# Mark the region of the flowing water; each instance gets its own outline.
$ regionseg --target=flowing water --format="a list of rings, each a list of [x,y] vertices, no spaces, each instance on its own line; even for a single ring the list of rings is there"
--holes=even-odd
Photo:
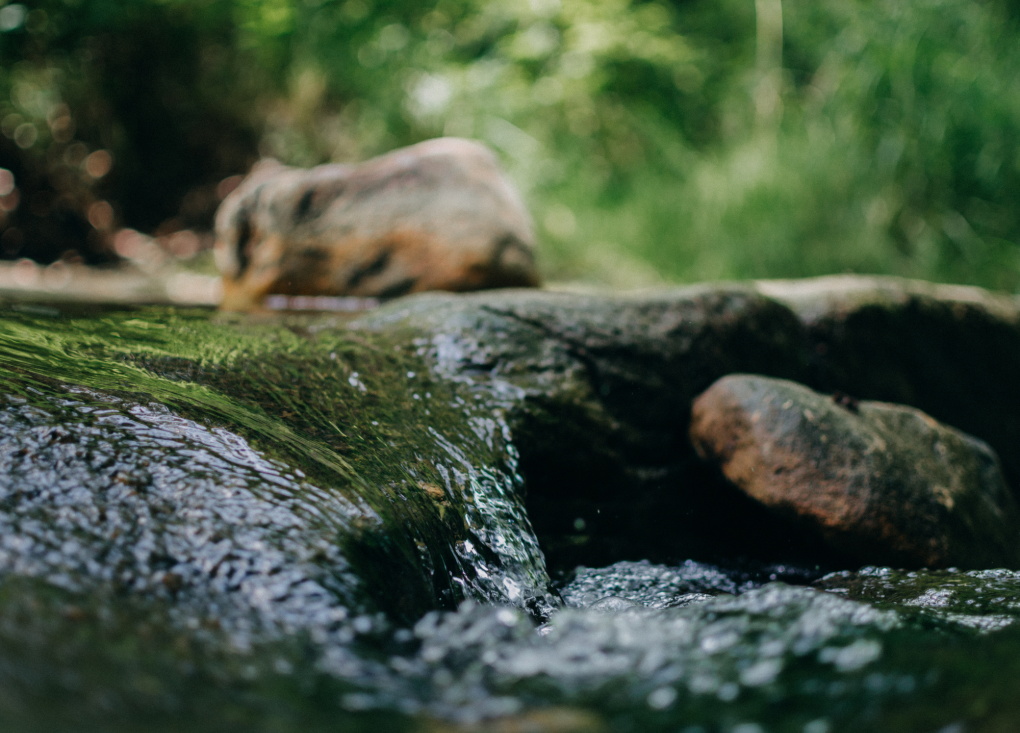
[[[429,730],[804,731],[872,730],[952,732],[1010,730],[1020,713],[1020,573],[1006,570],[909,572],[877,567],[839,571],[738,560],[724,563],[621,561],[604,568],[581,568],[552,584],[517,493],[522,489],[505,412],[513,397],[432,376],[411,336],[383,337],[346,333],[338,321],[234,320],[201,312],[158,310],[78,312],[32,308],[2,311],[0,334],[0,721],[10,730]]]

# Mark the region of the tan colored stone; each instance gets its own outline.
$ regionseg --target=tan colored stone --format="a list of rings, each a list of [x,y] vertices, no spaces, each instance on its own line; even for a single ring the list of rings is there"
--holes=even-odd
[[[987,441],[999,457],[1015,497],[1020,498],[1020,380],[1015,378],[1020,368],[1020,298],[973,287],[938,284],[885,276],[840,275],[801,280],[758,281],[755,290],[789,307],[804,325],[809,373],[799,380],[824,393],[841,390],[859,397],[917,407],[938,420]]]
[[[984,442],[943,424],[915,408],[822,395],[794,382],[753,375],[729,375],[717,381],[693,403],[690,437],[700,457],[718,464],[727,479],[764,506],[821,536],[836,551],[857,562],[910,567],[1020,567],[1020,509],[1007,488],[994,453]]]
[[[290,168],[273,161],[263,161],[222,203],[216,219],[216,256],[224,281],[223,309],[248,310],[260,308],[266,294],[388,297],[428,290],[466,291],[498,287],[533,286],[539,283],[532,256],[533,238],[530,218],[518,193],[501,172],[492,153],[479,143],[455,138],[440,138],[404,148],[356,165],[324,165],[309,169]]]

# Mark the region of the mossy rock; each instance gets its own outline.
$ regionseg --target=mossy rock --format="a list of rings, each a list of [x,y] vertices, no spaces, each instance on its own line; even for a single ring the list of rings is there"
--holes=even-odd
[[[109,730],[191,723],[211,729],[447,728],[491,718],[528,723],[531,708],[563,707],[565,718],[647,730],[676,728],[683,721],[762,719],[769,694],[794,701],[800,728],[826,710],[810,693],[783,693],[801,677],[835,682],[843,672],[794,661],[775,681],[729,703],[718,696],[753,658],[722,651],[711,661],[716,693],[681,691],[668,707],[661,680],[639,664],[675,628],[709,629],[721,612],[754,635],[758,618],[776,629],[816,607],[815,592],[798,587],[724,606],[671,608],[640,626],[650,631],[628,648],[613,616],[562,615],[551,573],[623,560],[673,561],[743,555],[765,562],[830,560],[823,545],[793,537],[761,507],[723,482],[696,455],[686,436],[692,399],[719,378],[735,372],[759,373],[876,398],[819,357],[817,319],[764,294],[760,284],[691,287],[637,296],[594,297],[530,291],[415,296],[353,320],[334,315],[231,316],[167,308],[112,310],[11,304],[0,312],[0,454],[11,469],[0,474],[0,670],[35,669],[0,707],[18,729],[61,730],[79,714]],[[957,424],[926,402],[918,407],[1003,449],[1009,444],[1010,387],[990,406],[974,399],[964,417],[993,416],[978,427]],[[576,678],[563,666],[578,643],[605,638],[628,650],[619,673],[592,667]],[[880,625],[866,625],[868,636],[904,657],[917,680],[938,657],[927,654],[928,630],[903,641]],[[954,312],[939,295],[912,295],[853,306],[886,314],[876,322],[902,324],[919,298],[936,313]],[[994,383],[1011,362],[1008,350],[993,365],[977,350],[949,354],[974,382]],[[551,618],[564,629],[550,637],[555,663],[537,677],[524,671],[541,643],[531,624]],[[843,647],[863,633],[841,623],[866,605],[839,606],[817,601]],[[1011,315],[971,304],[994,338],[1013,339]],[[915,384],[916,363],[887,361],[887,383]],[[840,720],[865,722],[841,711],[866,708],[857,686],[831,712]],[[689,664],[696,652],[677,641],[662,664]],[[828,355],[859,343],[835,330]],[[952,318],[941,332],[934,319],[933,344],[960,327]],[[455,611],[464,599],[496,605]],[[770,619],[766,598],[789,610]],[[984,679],[979,669],[966,679],[969,690]],[[98,682],[76,683],[98,668]],[[937,390],[915,391],[931,402]]]

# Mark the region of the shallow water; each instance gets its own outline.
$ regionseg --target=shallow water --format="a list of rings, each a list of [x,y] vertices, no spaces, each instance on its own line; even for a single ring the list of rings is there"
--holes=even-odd
[[[758,731],[914,730],[947,732],[1008,730],[1020,712],[1020,573],[1005,570],[915,572],[873,567],[832,573],[794,566],[623,561],[601,568],[579,568],[554,589],[516,493],[521,486],[502,406],[514,398],[436,379],[417,353],[388,340],[345,336],[335,323],[219,321],[205,313],[146,310],[124,313],[3,313],[0,329],[0,719],[9,729],[202,730],[442,730],[503,725],[509,730]]]

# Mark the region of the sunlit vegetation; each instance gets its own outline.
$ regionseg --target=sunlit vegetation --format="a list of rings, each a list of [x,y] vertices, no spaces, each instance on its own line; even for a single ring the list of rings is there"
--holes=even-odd
[[[101,262],[118,226],[165,234],[207,227],[226,178],[243,172],[261,154],[299,165],[362,159],[394,147],[441,134],[479,138],[497,150],[530,202],[541,242],[541,264],[547,278],[632,286],[701,279],[802,276],[845,271],[895,274],[1016,291],[1020,285],[1020,31],[1016,12],[1005,2],[962,0],[675,0],[671,3],[628,0],[442,0],[435,2],[344,0],[44,0],[0,7],[0,167],[12,170],[17,188],[2,198],[2,257],[52,260],[68,248]],[[60,213],[60,243],[52,237]]]

